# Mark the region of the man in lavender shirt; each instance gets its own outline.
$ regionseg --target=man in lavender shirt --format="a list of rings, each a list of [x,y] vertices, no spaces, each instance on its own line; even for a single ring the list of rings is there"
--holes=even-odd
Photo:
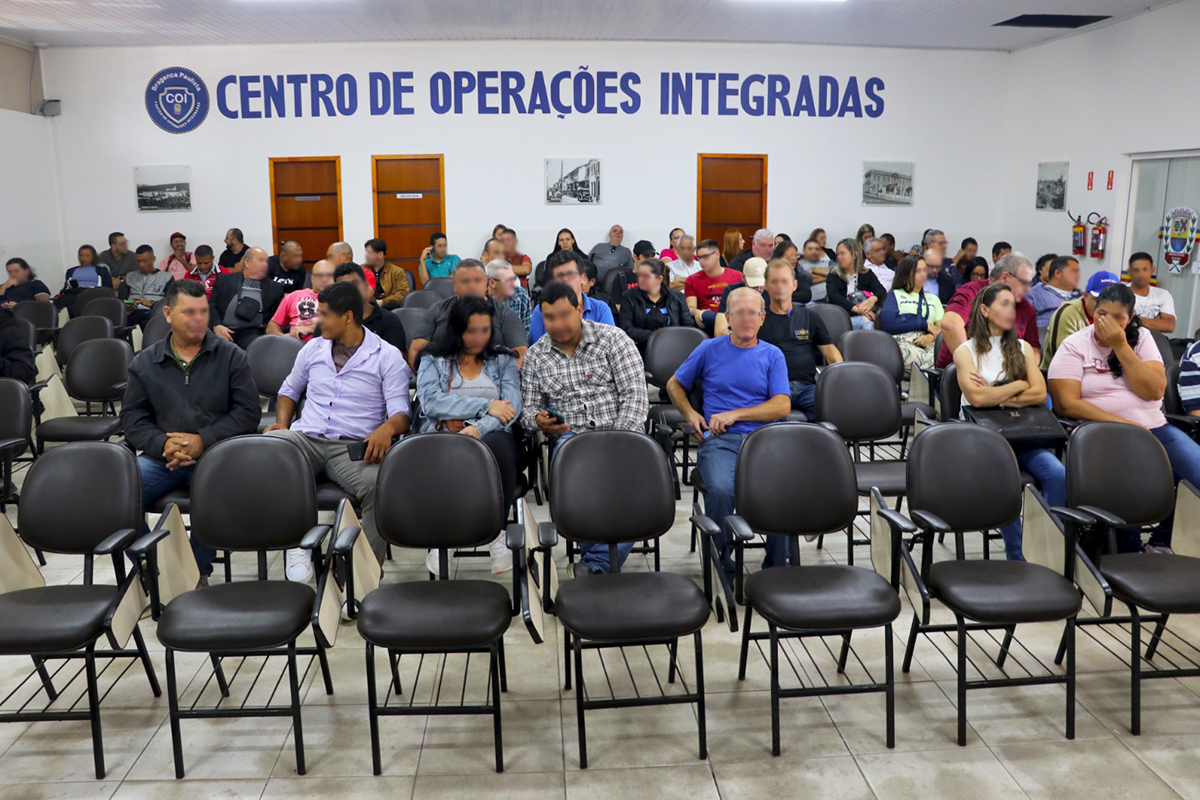
[[[409,370],[402,353],[362,326],[363,302],[355,285],[335,282],[317,296],[321,336],[312,338],[298,354],[294,367],[278,393],[277,422],[265,432],[290,439],[303,449],[315,475],[322,472],[361,502],[363,531],[381,564],[387,547],[375,528],[374,501],[379,464],[390,448],[393,438],[410,430]],[[307,581],[313,573],[308,550],[288,550],[286,572],[288,580]],[[351,460],[348,445],[365,441],[365,456],[359,461]],[[304,415],[293,424],[297,401],[307,393]]]

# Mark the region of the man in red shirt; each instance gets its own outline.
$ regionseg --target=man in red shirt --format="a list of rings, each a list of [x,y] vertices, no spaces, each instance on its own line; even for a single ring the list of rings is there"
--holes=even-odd
[[[303,288],[286,294],[265,329],[268,334],[291,336],[305,343],[312,339],[315,331],[318,307],[318,296],[322,290],[334,282],[334,266],[329,260],[322,260],[315,263],[311,272],[311,288]]]
[[[966,340],[966,322],[970,317],[971,306],[977,295],[990,284],[1004,283],[1010,287],[1017,300],[1016,313],[1016,332],[1033,348],[1036,358],[1040,360],[1040,344],[1036,311],[1026,296],[1035,275],[1035,268],[1030,259],[1021,253],[1013,251],[1001,257],[993,268],[988,279],[975,280],[961,286],[950,299],[941,322],[943,345],[936,358],[936,367],[943,368],[952,363],[954,350]]]
[[[717,312],[721,297],[726,287],[742,280],[742,274],[736,271],[722,266],[720,262],[720,248],[716,241],[709,239],[701,241],[697,247],[696,256],[703,270],[689,276],[685,281],[684,292],[687,305],[698,325],[704,329],[709,335],[713,335]]]
[[[529,256],[518,251],[518,241],[516,231],[510,228],[505,228],[500,234],[499,238],[505,250],[504,260],[508,262],[524,287],[528,288],[528,277],[532,269],[531,260]]]

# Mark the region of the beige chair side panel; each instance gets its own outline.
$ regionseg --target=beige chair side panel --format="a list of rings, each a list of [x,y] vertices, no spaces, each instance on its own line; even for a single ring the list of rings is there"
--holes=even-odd
[[[160,602],[165,605],[177,596],[193,590],[197,587],[200,574],[186,529],[179,508],[174,506],[165,523],[170,532],[157,546],[158,579]]]
[[[0,593],[5,593],[44,586],[45,581],[29,552],[16,534],[7,516],[0,515]]]

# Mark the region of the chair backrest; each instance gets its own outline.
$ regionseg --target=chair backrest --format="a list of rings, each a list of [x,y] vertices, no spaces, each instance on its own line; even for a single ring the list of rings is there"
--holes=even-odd
[[[270,335],[260,337],[251,343],[246,352],[248,362],[259,394],[264,397],[275,397],[293,367],[296,359],[304,344],[298,340],[288,336]]]
[[[1179,361],[1175,353],[1171,345],[1168,337],[1163,333],[1159,331],[1147,329],[1143,329],[1143,333],[1148,332],[1151,334],[1163,360],[1165,368]]]
[[[36,350],[38,342],[38,332],[34,323],[27,319],[18,319],[15,320],[18,327],[24,331],[28,340],[31,350]]]
[[[133,357],[132,349],[126,341],[115,339],[96,339],[80,343],[72,352],[65,375],[65,388],[71,397],[79,400],[99,402],[114,402],[123,398],[124,386],[128,379],[128,369]]]
[[[664,387],[681,365],[700,344],[707,338],[704,332],[698,328],[684,327],[664,327],[653,332],[647,342],[645,350],[645,367],[651,377],[650,383],[659,388]]]
[[[1022,487],[1019,468],[1011,446],[999,433],[979,425],[963,424],[938,424],[921,431],[914,439],[908,455],[906,473],[909,509],[931,512],[944,520],[955,530],[970,531],[999,528],[1015,519],[1021,511]]]
[[[840,338],[852,329],[852,324],[849,312],[839,306],[829,303],[816,303],[810,306],[811,310],[819,316],[825,325],[833,343],[840,348]]]
[[[377,529],[384,540],[398,546],[417,548],[460,548],[480,546],[493,540],[504,526],[506,514],[500,473],[494,457],[486,446],[471,437],[434,433],[406,437],[393,446],[384,459],[378,474],[375,511]]]
[[[437,277],[431,279],[422,286],[422,290],[436,294],[442,300],[455,294],[453,287],[453,281],[451,277]]]
[[[399,317],[404,328],[406,339],[411,341],[413,333],[421,323],[426,314],[427,309],[422,308],[406,306],[392,311]]]
[[[405,298],[403,308],[419,309],[423,310],[429,308],[445,299],[444,296],[435,291],[422,289],[408,294]],[[435,280],[446,280],[444,279],[432,279]]]
[[[28,440],[31,431],[32,419],[32,400],[29,388],[24,382],[11,378],[0,378],[0,440],[11,439]]]
[[[411,292],[417,290],[417,278],[413,271],[406,268],[402,268],[407,278],[409,290]]]
[[[675,514],[674,489],[671,471],[664,451],[652,438],[633,431],[593,431],[577,435],[560,444],[552,460],[550,482],[554,489],[551,495],[551,517],[560,533],[569,539],[592,543],[617,543],[639,541],[659,537],[673,526]]]
[[[80,343],[96,339],[110,339],[114,337],[114,327],[112,322],[105,317],[93,316],[78,316],[68,321],[62,328],[55,342],[55,354],[60,368],[66,367],[73,351]]]
[[[827,532],[848,527],[853,522],[858,506],[857,483],[855,469],[848,450],[838,435],[818,425],[802,423],[777,423],[761,427],[745,439],[738,453],[735,484],[735,508],[755,532],[766,534],[799,535]]]
[[[843,335],[839,344],[844,360],[873,363],[892,376],[897,386],[905,375],[904,359],[898,344],[893,336],[881,330],[851,330]]]
[[[82,314],[91,301],[98,298],[116,298],[116,291],[109,287],[102,286],[85,289],[76,297],[75,304],[76,314]]]
[[[100,296],[89,300],[85,306],[79,306],[77,316],[100,316],[105,317],[111,321],[116,328],[126,325],[127,308],[124,302],[116,297]]]
[[[1180,363],[1167,364],[1166,371],[1166,388],[1163,400],[1163,411],[1168,414],[1184,414],[1179,389]]]
[[[955,364],[950,364],[944,369],[938,384],[938,395],[939,419],[943,421],[959,418],[962,404],[962,391],[957,378],[957,369]]]
[[[127,528],[137,529],[142,523],[142,497],[140,473],[133,452],[120,444],[104,442],[75,442],[52,448],[37,459],[30,468],[24,482],[18,513],[18,527],[25,542],[34,548],[61,553],[88,553],[110,535]]]
[[[817,380],[815,394],[816,419],[834,424],[841,438],[848,441],[867,441],[881,439],[897,432],[901,425],[901,405],[894,379],[880,367],[872,363],[844,361],[825,368]]]
[[[158,342],[170,335],[172,327],[161,312],[156,313],[152,310],[149,318],[143,330],[142,343],[142,348],[144,349]]]
[[[58,327],[58,321],[59,313],[51,301],[24,301],[16,304],[11,310],[18,319],[27,319],[40,329],[54,329]]]
[[[1075,428],[1068,441],[1066,462],[1067,484],[1067,506],[1074,507],[1089,505],[1103,509],[1136,526],[1161,521],[1173,511],[1175,499],[1174,479],[1170,462],[1162,445],[1149,431],[1138,426],[1112,422],[1089,422]]]
[[[247,435],[221,441],[203,454],[194,473],[190,491],[190,517],[193,536],[212,548],[235,551],[275,550],[295,547],[318,520],[315,481],[306,456],[297,444],[280,437]]]

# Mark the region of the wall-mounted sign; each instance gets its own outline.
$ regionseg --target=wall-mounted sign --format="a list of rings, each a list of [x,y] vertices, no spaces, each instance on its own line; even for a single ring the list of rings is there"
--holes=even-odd
[[[1159,235],[1163,242],[1164,258],[1171,272],[1178,275],[1189,262],[1191,253],[1196,242],[1199,216],[1195,210],[1185,207],[1176,207],[1166,214]]]
[[[195,72],[181,67],[171,67],[159,71],[149,80],[145,92],[145,104],[148,115],[159,128],[170,133],[184,133],[195,129],[205,120],[209,109],[209,94],[205,83]]]
[[[1087,191],[1093,191],[1094,171],[1089,171],[1087,178]]]
[[[396,198],[401,200],[408,199],[423,199],[423,193],[397,193]]]

